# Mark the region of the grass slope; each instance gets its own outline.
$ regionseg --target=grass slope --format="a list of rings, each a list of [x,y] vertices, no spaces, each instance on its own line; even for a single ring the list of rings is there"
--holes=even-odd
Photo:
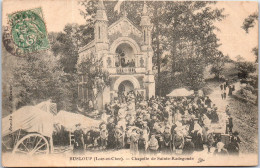
[[[237,99],[233,98],[231,98],[230,100],[229,98],[230,111],[233,118],[233,126],[234,124],[233,130],[239,132],[239,135],[241,139],[240,149],[241,153],[257,153],[258,151],[258,109],[257,105],[254,105],[250,103],[246,103]]]

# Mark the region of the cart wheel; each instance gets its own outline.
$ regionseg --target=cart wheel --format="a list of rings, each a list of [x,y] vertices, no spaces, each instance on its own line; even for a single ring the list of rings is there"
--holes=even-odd
[[[49,144],[47,139],[43,136],[39,134],[35,133],[33,134],[29,134],[25,136],[17,142],[14,148],[12,153],[15,154],[20,154],[33,155],[48,154],[49,152]]]

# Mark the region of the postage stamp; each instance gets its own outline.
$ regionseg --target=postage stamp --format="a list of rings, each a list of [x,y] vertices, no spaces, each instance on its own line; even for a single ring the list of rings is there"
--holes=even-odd
[[[10,28],[10,34],[15,48],[14,53],[15,51],[15,55],[25,55],[26,53],[30,53],[35,52],[40,50],[44,50],[49,48],[49,44],[46,27],[45,24],[43,17],[42,9],[40,8],[35,8],[35,9],[16,12],[17,13],[9,14],[8,16]]]

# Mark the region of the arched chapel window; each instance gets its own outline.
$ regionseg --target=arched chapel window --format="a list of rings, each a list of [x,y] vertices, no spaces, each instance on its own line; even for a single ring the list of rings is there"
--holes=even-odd
[[[107,60],[107,66],[110,67],[111,67],[111,64],[112,62],[110,57],[108,57]]]
[[[144,67],[144,60],[141,56],[140,62],[140,66],[143,67]]]

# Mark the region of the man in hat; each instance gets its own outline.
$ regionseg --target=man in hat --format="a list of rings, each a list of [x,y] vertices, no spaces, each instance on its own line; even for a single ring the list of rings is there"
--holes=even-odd
[[[223,82],[220,86],[221,92],[221,98],[224,99],[224,84]]]
[[[213,146],[215,143],[214,134],[212,129],[209,129],[207,132],[207,140],[206,144],[208,148],[208,152],[211,152],[211,150]]]
[[[137,129],[133,129],[131,133],[130,140],[130,152],[133,154],[137,154],[138,150],[138,138],[139,138],[137,133]]]
[[[113,106],[114,110],[114,114],[116,120],[117,118],[119,109],[120,109],[119,103],[117,103]]]
[[[238,145],[241,141],[239,137],[238,136],[239,134],[236,130],[233,134],[233,136],[231,138],[231,142],[233,142],[237,144]]]
[[[211,119],[212,123],[217,123],[219,121],[219,117],[216,110],[213,110],[211,113]]]
[[[156,132],[155,131],[156,136],[155,136],[158,142],[159,148],[158,146],[158,151],[161,151],[164,147],[163,133],[164,131],[163,127],[160,123],[157,123],[154,125]]]
[[[198,151],[202,151],[204,149],[203,146],[202,133],[202,129],[200,125],[198,123],[198,118],[195,118],[194,121],[194,130],[192,130],[192,135],[191,133],[193,144],[194,142],[195,150]]]
[[[241,141],[239,137],[237,136],[240,134],[236,131],[235,131],[232,136],[231,138],[231,142],[229,146],[229,150],[231,154],[235,155],[239,155],[239,145]]]
[[[172,151],[172,139],[171,130],[169,125],[166,125],[165,128],[163,135],[163,145],[162,152],[166,154],[170,154]]]
[[[227,105],[225,111],[228,116],[231,116],[230,109],[229,110],[229,105]]]
[[[124,136],[123,132],[122,127],[121,129],[119,125],[116,125],[115,130],[115,141],[116,149],[121,149],[124,145],[124,137],[123,134]]]
[[[135,126],[141,129],[143,128],[143,124],[142,119],[139,115],[137,118],[137,121],[135,122]]]
[[[212,103],[211,99],[207,96],[205,101],[205,105],[206,105],[211,108],[211,103]]]
[[[75,139],[73,153],[76,154],[82,154],[84,153],[84,149],[85,145],[84,144],[84,137],[83,139],[84,134],[82,129],[80,128],[81,124],[79,123],[74,126],[76,126],[76,130],[74,132],[74,137]]]
[[[103,122],[100,126],[100,138],[101,144],[100,148],[102,149],[106,149],[107,143],[108,132],[106,126],[105,122],[104,124]]]
[[[138,140],[138,148],[139,154],[144,155],[146,151],[147,141],[145,137],[146,135],[145,136],[143,131],[141,131],[140,138]]]
[[[184,139],[181,129],[182,128],[177,126],[175,129],[176,134],[174,134],[173,139],[174,149],[176,150],[176,154],[180,154],[182,153],[182,149],[184,144]]]
[[[151,115],[151,119],[152,118],[149,122],[148,120],[148,126],[151,132],[152,132],[156,131],[154,129],[154,125],[157,121],[157,116],[155,115]]]
[[[112,149],[114,148],[115,144],[115,139],[114,135],[115,129],[114,119],[112,115],[108,120],[107,128],[108,132],[107,148]]]

